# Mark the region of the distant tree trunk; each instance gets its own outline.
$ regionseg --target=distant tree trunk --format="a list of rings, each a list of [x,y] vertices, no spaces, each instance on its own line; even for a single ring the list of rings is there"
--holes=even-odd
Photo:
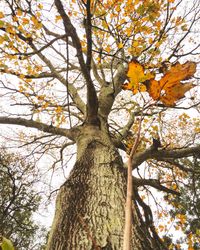
[[[77,143],[78,147],[77,161],[69,178],[61,188],[57,198],[55,216],[50,235],[47,250],[82,250],[103,249],[110,250],[114,249],[118,250],[122,249],[123,243],[124,217],[124,210],[126,194],[126,169],[124,169],[122,160],[118,152],[110,140],[108,135],[94,128],[85,128]],[[143,227],[135,205],[133,203],[133,227],[132,250],[143,249],[149,250],[161,248],[155,246],[149,233]]]

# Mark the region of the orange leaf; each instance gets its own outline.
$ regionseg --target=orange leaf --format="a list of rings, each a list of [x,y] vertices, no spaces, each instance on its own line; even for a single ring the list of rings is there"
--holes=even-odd
[[[132,90],[132,84],[129,82],[124,84],[123,83],[122,88],[124,90]]]
[[[191,83],[187,83],[183,84],[181,83],[177,83],[176,85],[166,90],[164,95],[160,97],[160,101],[161,101],[167,106],[173,106],[177,100],[179,100],[184,97],[185,93],[195,86],[195,85]]]
[[[190,79],[194,74],[196,71],[196,63],[187,61],[189,62],[187,62],[183,64],[177,63],[171,67],[161,79],[160,81],[152,80],[152,79],[149,81],[148,90],[147,90],[150,96],[155,100],[159,100],[165,104],[167,106],[173,106],[177,100],[179,100],[184,97],[185,93],[189,90],[195,86],[191,83],[182,83],[181,81]]]
[[[177,63],[171,67],[171,69],[165,74],[161,80],[161,88],[165,88],[170,86],[170,84],[174,85],[174,82],[178,81],[187,80],[191,78],[194,74],[196,71],[196,63],[187,61],[189,62],[187,62],[183,64]],[[168,86],[165,86],[166,85]]]
[[[147,89],[145,85],[143,84],[139,84],[137,83],[134,85],[130,82],[123,84],[122,87],[123,90],[130,90],[134,93],[132,94],[135,94],[139,92],[145,92]]]

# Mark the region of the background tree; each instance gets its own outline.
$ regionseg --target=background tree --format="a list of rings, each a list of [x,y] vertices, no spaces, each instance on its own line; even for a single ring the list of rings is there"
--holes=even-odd
[[[33,165],[29,164],[22,157],[12,154],[10,154],[4,150],[1,150],[0,157],[0,194],[1,192],[0,201],[0,230],[1,234],[9,239],[11,239],[16,249],[39,249],[39,246],[42,241],[42,235],[44,235],[44,231],[42,234],[42,228],[36,225],[32,218],[33,214],[38,208],[40,203],[41,197],[34,189],[34,186],[36,182],[38,177],[35,170]],[[39,240],[38,234],[41,229]]]
[[[0,123],[29,127],[28,133],[19,130],[18,144],[30,147],[36,158],[53,151],[57,158],[52,169],[56,171],[59,161],[64,167],[69,158],[70,147],[77,145],[76,162],[69,177],[60,189],[57,199],[56,212],[49,239],[47,249],[123,249],[124,210],[127,181],[127,170],[119,153],[119,149],[129,153],[137,137],[137,147],[132,158],[133,177],[132,218],[132,248],[137,249],[165,249],[166,247],[157,233],[167,232],[174,220],[178,220],[183,226],[188,217],[180,212],[176,218],[169,218],[167,211],[172,207],[166,206],[156,189],[168,194],[167,200],[179,194],[195,172],[194,168],[183,168],[177,160],[199,154],[199,123],[198,66],[194,83],[185,84],[180,80],[186,80],[196,72],[196,63],[186,62],[191,59],[195,62],[199,61],[199,39],[194,34],[198,33],[200,2],[195,0],[189,3],[185,0],[175,1],[171,0],[149,1],[128,0],[120,1],[107,0],[103,1],[93,0],[62,1],[58,0],[46,2],[34,0],[3,0],[0,15],[1,81],[1,99],[2,109]],[[133,76],[130,83],[126,85],[128,65],[130,71],[131,59],[133,63]],[[196,233],[189,236],[187,244],[191,249],[197,240]],[[150,206],[154,200],[156,209],[153,214],[159,218],[154,224]],[[133,90],[133,95],[121,88]],[[193,110],[193,116],[189,117],[188,110]],[[177,204],[170,202],[174,211]],[[167,224],[163,224],[162,219],[169,220]],[[185,92],[187,97],[183,99]]]

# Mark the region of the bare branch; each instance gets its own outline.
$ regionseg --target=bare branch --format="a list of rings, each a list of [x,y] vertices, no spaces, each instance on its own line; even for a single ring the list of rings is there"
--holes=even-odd
[[[78,128],[67,129],[55,127],[51,125],[49,125],[39,122],[37,122],[33,120],[29,120],[22,118],[13,118],[2,116],[0,118],[0,124],[7,124],[18,125],[27,127],[31,128],[35,128],[39,130],[47,133],[51,133],[51,134],[64,136],[69,138],[70,140],[75,141],[78,134]]]
[[[89,123],[94,124],[98,124],[97,111],[98,113],[98,101],[96,91],[93,84],[90,74],[90,72],[84,60],[81,43],[76,31],[75,27],[72,24],[69,18],[64,9],[62,2],[59,0],[55,0],[55,4],[57,9],[63,20],[63,23],[65,28],[66,36],[70,36],[72,40],[73,46],[76,48],[78,60],[81,68],[81,70],[86,81],[87,87],[87,116],[86,121]]]
[[[175,159],[187,157],[191,156],[195,154],[200,154],[200,145],[197,145],[197,146],[185,148],[175,149],[155,149],[154,146],[152,146],[144,151],[145,152],[140,152],[136,153],[132,161],[133,168],[136,168],[145,161],[149,159],[154,159],[158,160],[163,161],[171,159]]]
[[[180,195],[180,193],[174,190],[172,190],[162,185],[161,184],[159,180],[155,179],[142,179],[134,177],[133,178],[133,185],[138,186],[143,186],[147,185],[153,187],[158,190],[173,194],[178,195]]]

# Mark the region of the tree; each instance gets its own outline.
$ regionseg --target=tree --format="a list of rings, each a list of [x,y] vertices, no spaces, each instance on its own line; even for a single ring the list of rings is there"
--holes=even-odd
[[[15,246],[15,249],[34,249],[35,241],[41,241],[36,239],[38,237],[37,232],[39,231],[39,227],[34,222],[32,216],[34,212],[38,209],[40,202],[41,196],[34,189],[34,185],[38,178],[34,169],[34,166],[25,161],[22,157],[12,154],[10,154],[4,150],[1,150],[0,157],[0,190],[1,194],[0,201],[0,230],[1,234],[9,239],[11,239]]]
[[[127,169],[119,151],[129,154],[133,145],[135,150],[131,162],[134,175],[131,181],[133,185],[132,206],[132,249],[165,249],[166,245],[157,234],[168,229],[162,224],[154,225],[152,212],[147,202],[150,196],[154,199],[158,192],[151,192],[153,188],[173,196],[180,195],[180,191],[191,177],[189,173],[196,171],[192,168],[182,167],[178,160],[200,154],[199,137],[199,117],[191,117],[186,113],[190,109],[199,114],[198,86],[186,85],[179,81],[189,78],[184,77],[173,82],[173,89],[160,87],[159,77],[163,77],[162,84],[168,74],[178,67],[181,71],[186,60],[197,62],[199,54],[199,40],[194,34],[198,32],[200,2],[195,0],[188,5],[186,1],[163,0],[159,1],[118,0],[80,0],[66,1],[58,0],[46,2],[34,0],[4,0],[0,14],[0,43],[2,56],[0,65],[2,97],[7,103],[3,105],[0,124],[17,125],[32,128],[32,133],[27,135],[26,131],[20,132],[21,145],[32,145],[32,153],[39,154],[58,150],[59,156],[53,167],[53,171],[58,162],[64,162],[70,146],[77,144],[76,162],[68,179],[60,188],[57,198],[55,215],[49,238],[47,249],[122,249],[125,213],[124,209],[126,197],[127,177]],[[123,89],[128,78],[127,71],[131,61],[136,63],[146,78],[138,78],[140,82],[131,80],[133,95]],[[159,218],[167,214],[163,210],[163,201],[155,201],[158,208],[157,214]],[[195,244],[196,236],[191,235],[188,242],[190,249]],[[184,225],[186,219],[186,214],[179,214],[178,220]],[[189,86],[185,92],[178,93],[185,86]],[[160,89],[155,95],[153,86]],[[176,72],[172,79],[180,74]],[[194,83],[198,85],[198,77]],[[173,208],[175,203],[169,202]]]

